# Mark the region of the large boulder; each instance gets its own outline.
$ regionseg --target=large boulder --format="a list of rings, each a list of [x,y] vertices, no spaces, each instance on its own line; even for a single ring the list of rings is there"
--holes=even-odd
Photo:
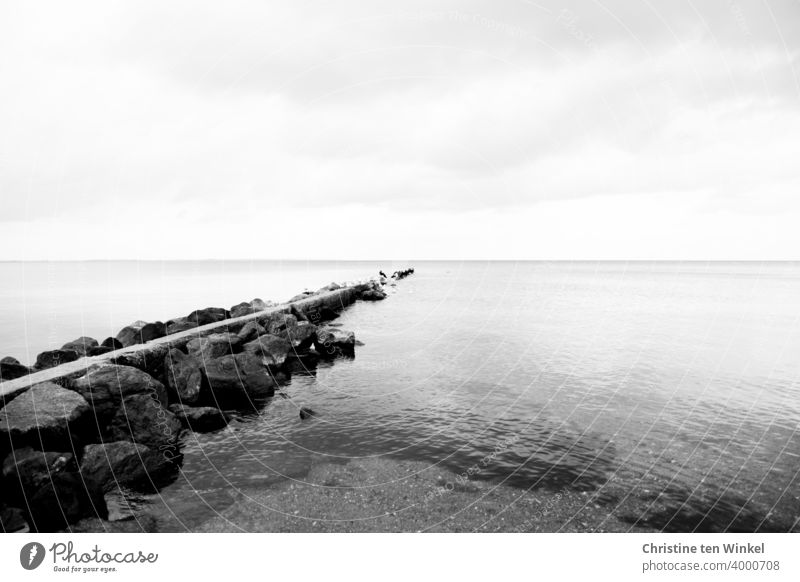
[[[28,367],[21,364],[14,358],[7,357],[0,361],[0,382],[11,380],[28,375],[32,372]]]
[[[282,335],[286,330],[297,326],[298,322],[297,318],[290,313],[279,312],[271,315],[265,326],[267,333],[274,335]]]
[[[203,368],[206,382],[216,405],[223,407],[251,401],[256,398],[273,396],[276,383],[261,358],[251,353],[246,352],[239,354],[226,356],[205,362]]]
[[[27,533],[31,530],[23,510],[15,507],[4,507],[0,504],[0,533]]]
[[[178,467],[162,453],[143,445],[127,441],[118,441],[99,444],[92,444],[84,447],[80,470],[86,481],[91,481],[103,491],[112,491],[122,486],[145,492],[154,492],[160,487],[170,482],[174,476]]]
[[[168,395],[162,383],[139,369],[129,366],[109,364],[92,368],[83,376],[72,382],[71,388],[80,394],[93,408],[100,427],[104,427],[117,410],[124,399],[130,395],[139,394],[151,395],[165,406],[168,404]]]
[[[110,347],[106,346],[94,346],[87,349],[86,355],[90,357],[94,356],[103,355],[114,351],[114,349]]]
[[[342,328],[325,327],[317,330],[316,337],[314,342],[316,351],[324,358],[333,358],[339,356],[353,356],[355,349],[355,336],[354,332],[341,329]]]
[[[79,356],[86,356],[90,349],[99,346],[99,344],[97,340],[93,338],[84,336],[63,345],[61,349],[64,350],[71,350],[77,352]]]
[[[257,298],[249,302],[243,302],[230,308],[230,317],[233,318],[244,316],[263,311],[275,305],[272,301],[266,302],[258,298]]]
[[[238,331],[238,337],[241,343],[246,343],[256,339],[256,338],[267,333],[264,327],[256,321],[249,321]]]
[[[147,322],[139,320],[121,329],[118,333],[116,337],[117,342],[123,346],[121,347],[126,347],[143,343],[141,337],[141,331],[144,326],[147,325]]]
[[[120,349],[124,347],[120,341],[113,337],[107,337],[99,346],[104,347],[110,348],[114,350]]]
[[[168,386],[179,403],[192,404],[200,400],[203,381],[203,377],[201,369],[202,361],[198,358],[185,354],[177,348],[172,348],[165,358],[165,376]]]
[[[360,294],[360,299],[367,301],[377,301],[385,299],[387,297],[386,293],[380,290],[370,289],[365,291]]]
[[[161,450],[174,446],[177,442],[182,427],[180,421],[159,401],[147,394],[135,394],[125,398],[109,423],[108,433],[113,440],[126,440],[155,449]]]
[[[288,340],[294,349],[304,349],[311,346],[315,340],[317,327],[313,324],[307,321],[300,321],[291,327],[287,327],[280,335]]]
[[[11,448],[21,448],[27,446],[49,450],[71,450],[71,433],[81,434],[91,429],[91,409],[86,400],[78,393],[63,388],[53,383],[46,382],[33,386],[0,409],[0,449],[10,443]]]
[[[176,415],[184,427],[195,432],[211,432],[225,427],[228,422],[224,413],[217,408],[211,407],[192,407],[179,404],[169,406],[170,411]]]
[[[101,491],[90,482],[85,482],[78,472],[65,472],[53,475],[52,479],[27,500],[27,505],[29,509],[31,527],[39,532],[51,532],[63,529],[69,525],[85,517],[97,517],[105,519],[107,515],[107,511]]]
[[[166,329],[167,335],[169,335],[189,330],[198,327],[197,323],[189,321],[187,317],[182,317],[171,320],[166,323]]]
[[[203,361],[216,358],[233,353],[237,348],[240,343],[238,335],[230,333],[215,333],[209,335],[192,339],[186,345],[187,350],[191,356],[197,357]]]
[[[214,307],[210,307],[202,309],[196,310],[187,316],[188,321],[200,326],[225,320],[229,317],[228,311],[226,309]]]
[[[74,350],[51,350],[40,353],[37,357],[35,365],[36,369],[41,370],[55,367],[65,363],[74,361],[82,357]]]
[[[52,479],[53,475],[62,472],[76,470],[73,454],[69,452],[42,452],[29,447],[25,447],[12,451],[4,460],[2,466],[2,475],[15,498],[23,501],[31,496]]]
[[[147,323],[140,330],[141,341],[136,343],[146,343],[150,341],[164,337],[167,333],[167,327],[165,323],[158,321],[155,322]]]
[[[243,353],[252,354],[260,358],[260,360],[264,365],[278,367],[283,365],[292,346],[286,338],[270,334],[266,334],[259,337],[243,346]]]

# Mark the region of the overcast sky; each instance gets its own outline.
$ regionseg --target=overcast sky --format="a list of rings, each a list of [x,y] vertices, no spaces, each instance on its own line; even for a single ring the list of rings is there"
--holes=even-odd
[[[0,259],[294,258],[298,259],[557,258],[800,259],[800,1],[614,1],[302,2],[100,2],[3,2],[0,6]]]

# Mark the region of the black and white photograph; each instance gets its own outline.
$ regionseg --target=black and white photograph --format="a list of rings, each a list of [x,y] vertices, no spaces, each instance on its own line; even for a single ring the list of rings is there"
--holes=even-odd
[[[0,6],[0,501],[1,571],[15,579],[31,570],[136,579],[167,574],[169,552],[205,554],[205,560],[180,565],[184,573],[210,571],[240,544],[307,539],[307,567],[331,543],[379,561],[369,580],[404,574],[411,548],[464,548],[448,558],[469,572],[467,548],[518,545],[548,560],[563,550],[560,577],[592,565],[566,549],[573,542],[627,566],[615,576],[739,576],[777,580],[800,574],[800,414],[800,2],[796,0],[613,0],[259,1],[1,1]],[[498,557],[494,574],[505,579],[517,570]],[[363,540],[394,557],[356,549]],[[329,562],[331,580],[347,573]],[[601,579],[615,573],[598,564]]]

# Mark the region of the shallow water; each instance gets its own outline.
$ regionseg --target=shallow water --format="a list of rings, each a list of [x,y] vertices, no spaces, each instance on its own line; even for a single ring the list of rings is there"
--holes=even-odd
[[[416,274],[400,282],[386,302],[354,304],[337,321],[364,342],[352,360],[342,359],[294,376],[282,394],[268,401],[259,415],[246,417],[215,434],[190,436],[184,444],[183,476],[169,489],[196,489],[207,493],[264,487],[286,479],[302,480],[313,464],[379,455],[437,463],[457,473],[527,488],[608,490],[607,510],[661,529],[791,529],[800,515],[800,409],[798,316],[800,312],[800,265],[793,263],[451,263],[416,263]],[[202,305],[229,304],[255,296],[283,299],[304,287],[369,275],[373,264],[300,264],[250,263],[222,285],[219,273],[231,267],[202,263],[178,268],[192,283],[166,287],[161,278],[142,283],[153,295],[127,295],[136,306],[117,327],[133,319],[166,319]],[[93,311],[85,304],[79,315],[86,329],[106,328],[108,310]],[[308,280],[290,289],[267,290],[277,268],[293,274],[280,281]],[[60,321],[76,321],[68,300],[57,293]],[[303,422],[297,414],[301,405],[313,408],[320,416]],[[85,331],[65,332],[58,323],[59,344]],[[29,330],[43,324],[35,316],[26,317]],[[3,311],[3,336],[14,327]],[[160,277],[177,280],[165,263]],[[186,287],[192,290],[189,299],[178,298]],[[199,506],[192,511],[213,513],[213,508]],[[18,345],[19,340],[3,339],[3,346]]]

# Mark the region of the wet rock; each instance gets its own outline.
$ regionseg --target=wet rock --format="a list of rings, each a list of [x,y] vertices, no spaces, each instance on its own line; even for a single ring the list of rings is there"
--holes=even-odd
[[[27,446],[49,450],[69,450],[71,446],[71,432],[81,433],[90,428],[91,409],[86,400],[78,393],[63,388],[53,383],[45,382],[34,386],[11,401],[0,410],[0,446],[11,444],[12,448],[21,448]]]
[[[307,321],[297,322],[293,327],[289,327],[281,334],[289,341],[293,348],[301,350],[311,346],[315,341],[317,328],[314,324]]]
[[[336,328],[327,327],[318,329],[314,343],[316,351],[319,353],[321,357],[330,358],[341,356],[354,356],[355,338],[354,332]]]
[[[26,519],[25,514],[21,509],[14,507],[0,507],[0,532],[7,533],[26,533],[30,531],[30,527]]]
[[[263,365],[277,367],[282,366],[285,362],[288,354],[292,347],[288,340],[282,337],[270,334],[266,334],[261,336],[254,340],[245,344],[242,349],[244,353],[252,354],[259,357]]]
[[[211,432],[225,427],[228,421],[224,413],[219,409],[212,407],[191,407],[180,404],[176,404],[169,407],[170,411],[174,413],[181,422],[184,427],[190,429],[195,432]]]
[[[50,481],[53,475],[66,471],[72,471],[76,469],[72,452],[42,452],[29,447],[13,450],[4,460],[2,466],[2,475],[14,498],[24,501]]]
[[[77,360],[80,356],[75,350],[52,350],[40,353],[37,357],[35,365],[36,369],[41,370],[55,367],[65,363]]]
[[[0,363],[0,382],[10,380],[29,375],[32,371],[26,366],[22,365],[13,358],[4,358]]]
[[[255,321],[250,321],[244,325],[238,333],[239,340],[244,343],[250,342],[267,333],[264,327]]]
[[[101,492],[89,482],[85,482],[78,473],[65,472],[54,475],[51,481],[46,484],[29,499],[28,503],[30,510],[30,523],[33,529],[40,532],[50,532],[62,529],[75,522],[85,517],[97,517],[105,519],[107,515],[107,509]]]
[[[107,518],[108,522],[118,522],[132,520],[136,518],[136,507],[130,502],[128,497],[123,490],[115,489],[105,493],[103,497],[107,508],[108,516]]]
[[[302,407],[299,412],[300,418],[304,420],[310,418],[314,416],[316,416],[316,412],[310,408],[306,407]]]
[[[203,377],[201,369],[202,361],[195,357],[185,354],[178,349],[172,348],[165,359],[165,376],[167,384],[180,403],[192,404],[200,400],[203,381]]]
[[[124,347],[120,341],[115,338],[111,337],[107,337],[99,346],[104,347],[110,348],[114,350],[120,349]]]
[[[288,374],[293,375],[301,375],[310,376],[315,375],[317,366],[320,358],[319,354],[313,349],[299,351],[293,350],[289,353],[285,367]]]
[[[290,313],[295,316],[298,322],[309,321],[309,319],[303,311],[296,306],[293,303],[290,307]]]
[[[205,380],[211,392],[213,401],[216,405],[224,407],[230,403],[247,402],[254,398],[268,397],[273,395],[276,383],[269,373],[266,366],[262,362],[262,358],[250,353],[245,352],[240,354],[226,356],[205,362],[204,369]]]
[[[126,440],[155,449],[170,447],[176,445],[182,426],[179,420],[160,402],[153,398],[148,394],[135,394],[124,398],[121,406],[114,415],[109,424],[108,433],[113,440]]]
[[[99,444],[92,444],[84,447],[80,470],[86,481],[92,481],[101,491],[113,491],[122,486],[144,492],[154,492],[160,487],[172,481],[177,471],[176,465],[160,451],[152,449],[146,446],[128,441],[118,441]]]
[[[276,335],[280,336],[289,329],[297,326],[297,318],[289,313],[274,313],[269,319],[265,327],[268,334]]]
[[[100,427],[104,427],[120,406],[122,402],[126,397],[136,394],[145,394],[155,398],[166,406],[168,402],[168,395],[162,383],[136,367],[110,364],[93,368],[85,375],[73,381],[71,387],[84,398],[92,407]]]
[[[220,357],[235,352],[241,342],[238,335],[230,333],[217,333],[195,338],[189,341],[186,346],[190,356],[196,357],[203,361]]]
[[[229,317],[229,315],[226,309],[214,307],[209,307],[202,309],[196,310],[187,316],[188,321],[200,326],[225,320]]]
[[[63,345],[61,349],[64,350],[71,350],[76,352],[80,356],[86,356],[90,348],[100,346],[97,340],[93,338],[84,336]]]

